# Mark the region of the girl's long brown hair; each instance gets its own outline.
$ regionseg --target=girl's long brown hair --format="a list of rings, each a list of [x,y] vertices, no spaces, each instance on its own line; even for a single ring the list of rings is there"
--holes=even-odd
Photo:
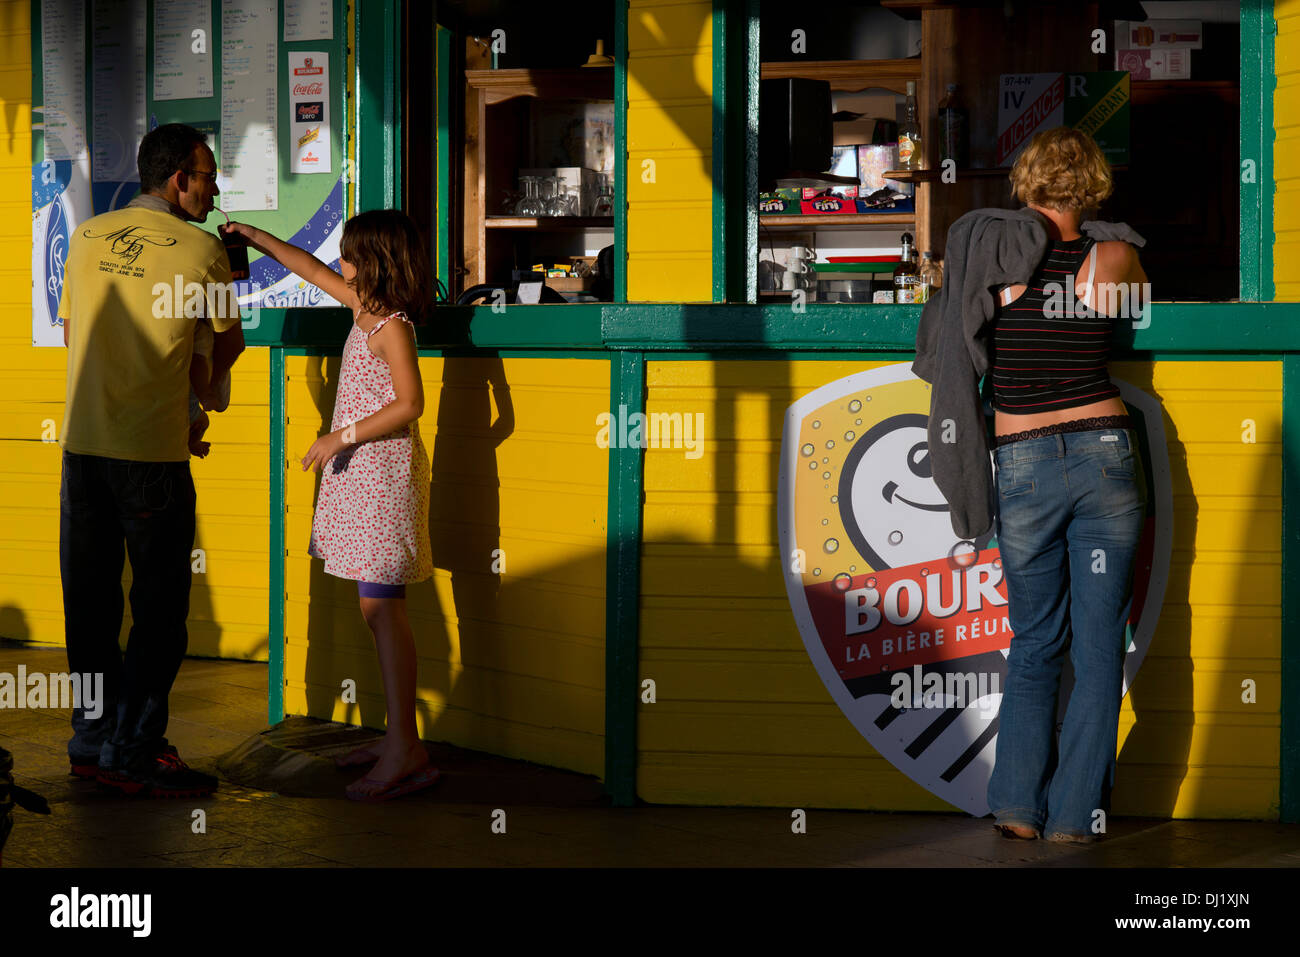
[[[427,315],[431,301],[432,274],[423,239],[411,219],[399,209],[382,209],[363,212],[349,219],[343,227],[340,256],[356,267],[357,272],[351,284],[357,293],[363,310],[374,315],[385,316],[402,310],[416,324],[422,323]]]

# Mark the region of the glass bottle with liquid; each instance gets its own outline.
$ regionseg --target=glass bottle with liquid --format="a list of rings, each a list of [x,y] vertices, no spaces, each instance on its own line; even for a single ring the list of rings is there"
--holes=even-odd
[[[918,111],[916,95],[916,82],[909,80],[906,84],[907,94],[905,106],[905,118],[899,127],[898,139],[899,169],[914,170],[923,168],[922,135],[918,119]]]
[[[920,280],[919,271],[916,261],[916,252],[913,246],[913,236],[909,233],[904,233],[901,238],[900,264],[894,270],[895,303],[917,303]]]
[[[919,274],[923,298],[919,301],[927,301],[942,284],[942,279],[940,270],[933,258],[932,252],[928,250],[923,253]]]
[[[949,83],[946,88],[946,94],[938,108],[940,156],[942,160],[952,159],[959,170],[968,169],[969,163],[967,113],[960,101],[957,91],[957,84]]]

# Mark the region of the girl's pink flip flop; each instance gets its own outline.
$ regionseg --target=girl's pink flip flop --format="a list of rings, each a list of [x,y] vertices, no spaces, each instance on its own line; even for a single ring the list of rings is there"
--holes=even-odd
[[[440,771],[431,765],[427,765],[400,780],[391,783],[372,793],[346,793],[349,799],[364,803],[382,803],[432,786],[440,777]],[[364,781],[374,784],[385,783],[366,777]]]

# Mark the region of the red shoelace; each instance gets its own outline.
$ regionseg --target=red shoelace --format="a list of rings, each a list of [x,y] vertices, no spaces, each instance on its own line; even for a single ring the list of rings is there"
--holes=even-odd
[[[174,769],[184,769],[186,766],[175,750],[169,748],[159,753],[156,757],[156,761]]]

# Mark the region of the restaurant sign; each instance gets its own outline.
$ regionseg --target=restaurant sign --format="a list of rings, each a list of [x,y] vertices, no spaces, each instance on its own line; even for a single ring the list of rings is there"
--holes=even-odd
[[[807,652],[833,700],[871,745],[905,775],[946,801],[978,817],[988,813],[986,790],[992,767],[1011,631],[1007,615],[1007,587],[993,530],[974,540],[961,540],[952,530],[948,505],[932,479],[927,439],[930,386],[912,373],[908,362],[860,372],[817,389],[796,401],[786,412],[781,454],[778,505],[779,538],[789,601]],[[1161,412],[1155,399],[1127,383],[1114,380],[1136,421],[1148,458],[1148,512],[1137,559],[1124,674],[1126,693],[1147,651],[1163,599],[1171,549],[1172,496]],[[1059,715],[1063,717],[1074,676],[1066,661]]]

